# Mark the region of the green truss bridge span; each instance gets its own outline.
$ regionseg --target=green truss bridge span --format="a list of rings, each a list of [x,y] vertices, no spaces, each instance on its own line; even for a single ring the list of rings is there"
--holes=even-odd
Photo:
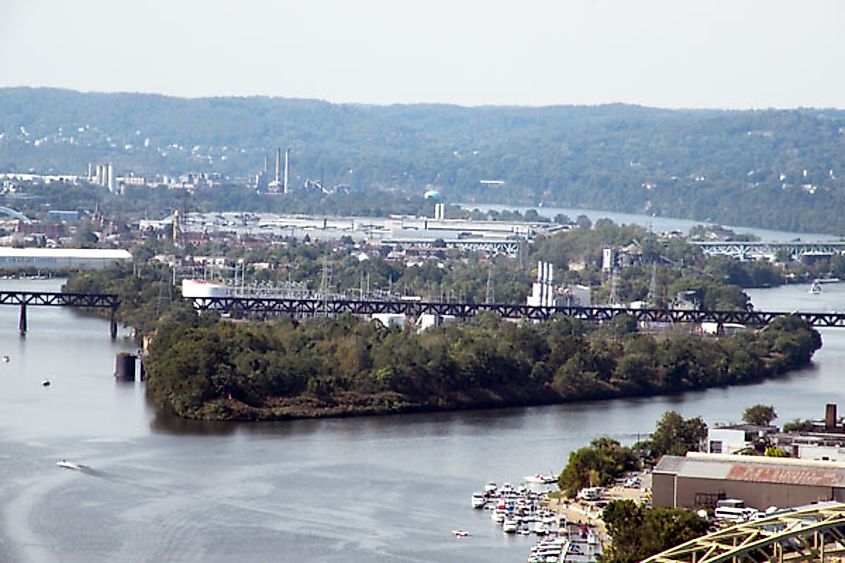
[[[643,563],[712,563],[767,562],[815,562],[842,561],[845,556],[845,503],[823,503],[782,512],[763,519],[732,526],[692,540],[646,559]]]

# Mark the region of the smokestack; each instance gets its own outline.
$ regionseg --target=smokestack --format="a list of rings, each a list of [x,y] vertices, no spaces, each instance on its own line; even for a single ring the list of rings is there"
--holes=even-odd
[[[538,283],[542,282],[542,269],[543,263],[542,261],[538,261],[537,266],[538,270],[537,275],[537,281]]]
[[[283,189],[283,193],[286,194],[288,193],[288,183],[289,161],[289,151],[286,147],[284,155],[284,168]]]
[[[837,405],[832,403],[826,405],[825,418],[825,430],[827,431],[835,429],[837,425]]]
[[[548,274],[548,263],[542,262],[542,266],[541,293],[541,300],[540,304],[544,307],[547,303],[548,293],[548,287],[546,281]]]
[[[277,186],[281,179],[281,149],[277,148],[276,152],[275,169],[275,181]]]
[[[265,178],[269,170],[268,165],[268,157],[265,153],[263,163],[263,171],[265,175]]]

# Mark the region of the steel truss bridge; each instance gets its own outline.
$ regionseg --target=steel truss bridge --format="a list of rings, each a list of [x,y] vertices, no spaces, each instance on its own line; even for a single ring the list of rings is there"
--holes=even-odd
[[[783,312],[744,310],[731,311],[672,309],[648,309],[617,307],[534,306],[509,304],[444,303],[398,300],[388,301],[372,300],[297,298],[264,297],[192,297],[194,307],[199,310],[211,310],[223,313],[247,315],[284,315],[300,317],[352,315],[367,316],[378,314],[403,314],[409,317],[418,317],[425,313],[464,319],[489,311],[510,319],[548,320],[557,314],[590,322],[608,322],[621,315],[627,315],[643,323],[695,323],[710,322],[718,325],[739,324],[749,326],[765,326],[782,316],[796,315],[813,327],[845,327],[845,313]]]
[[[773,258],[780,251],[786,252],[795,259],[799,259],[805,256],[830,256],[845,253],[845,241],[809,242],[730,242],[691,242],[696,246],[700,247],[706,255],[723,255],[742,260],[768,258]]]
[[[116,294],[45,292],[13,291],[1,291],[0,296],[0,305],[20,305],[19,330],[21,334],[25,334],[28,328],[27,323],[27,306],[36,306],[68,307],[87,308],[109,308],[111,313],[110,326],[110,334],[113,339],[117,334],[117,324],[114,316],[119,303],[119,298]]]
[[[499,239],[489,238],[467,239],[460,239],[446,238],[448,239],[440,239],[446,248],[455,248],[470,251],[482,251],[492,253],[502,253],[514,256],[518,253],[520,244],[525,239]],[[425,238],[401,238],[397,239],[386,239],[382,240],[382,244],[393,245],[417,246],[426,248],[434,247],[437,239]]]
[[[690,541],[646,559],[643,563],[685,563],[758,562],[768,561],[785,562],[811,562],[842,561],[845,557],[845,503],[827,503],[808,507],[733,526]]]

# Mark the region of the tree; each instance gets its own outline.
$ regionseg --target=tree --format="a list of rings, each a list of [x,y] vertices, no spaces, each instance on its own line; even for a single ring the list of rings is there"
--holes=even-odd
[[[578,228],[583,229],[590,229],[592,226],[592,222],[587,215],[581,214],[576,219],[576,224]]]
[[[689,451],[698,451],[707,434],[707,425],[700,416],[685,420],[677,411],[668,411],[660,418],[650,440],[650,461],[655,462],[663,455],[684,455]]]
[[[602,556],[603,563],[635,563],[670,548],[700,536],[707,532],[709,525],[708,521],[687,510],[672,508],[646,508],[628,500],[615,500],[610,502],[603,512],[603,518],[613,542],[611,546]]]
[[[777,415],[773,406],[771,405],[756,404],[745,409],[745,410],[742,416],[743,421],[749,424],[762,426],[766,426],[770,425],[772,421],[776,419]]]
[[[605,437],[593,439],[588,447],[577,450],[571,453],[567,464],[559,477],[558,486],[572,497],[579,489],[590,486],[608,485],[628,471],[638,469],[638,463],[631,449],[621,445],[618,441]]]

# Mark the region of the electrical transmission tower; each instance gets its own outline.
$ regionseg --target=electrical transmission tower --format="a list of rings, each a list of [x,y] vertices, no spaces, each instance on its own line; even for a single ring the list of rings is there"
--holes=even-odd
[[[647,301],[650,307],[655,307],[657,302],[657,265],[655,261],[652,265],[651,279],[648,292]]]
[[[494,282],[492,276],[492,267],[488,271],[486,286],[485,297],[485,304],[495,304],[495,287]]]

